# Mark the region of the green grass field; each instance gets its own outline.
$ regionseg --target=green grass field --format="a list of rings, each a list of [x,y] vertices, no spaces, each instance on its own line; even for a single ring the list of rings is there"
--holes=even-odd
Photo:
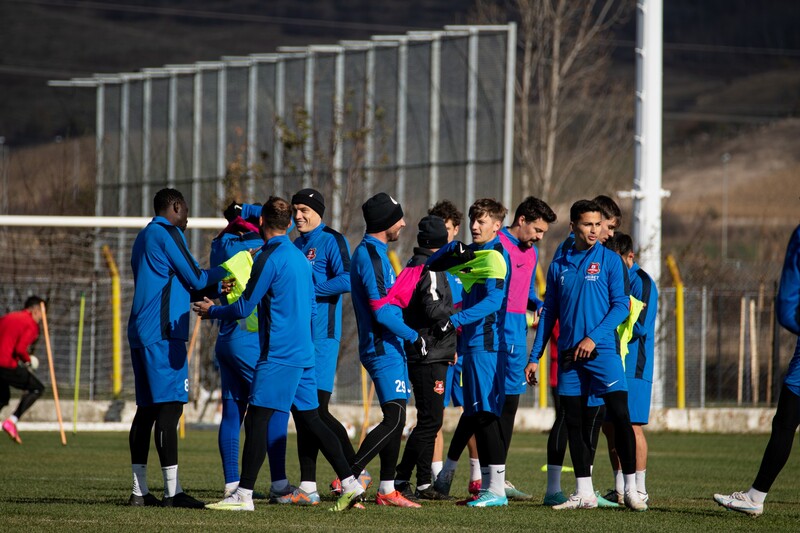
[[[512,503],[508,508],[468,509],[445,502],[431,502],[416,510],[385,508],[368,503],[366,509],[335,514],[328,512],[329,496],[316,508],[271,505],[257,500],[255,513],[126,507],[131,480],[126,433],[84,433],[69,436],[69,446],[62,447],[55,433],[25,432],[22,447],[4,438],[0,443],[0,531],[313,531],[491,531],[537,530],[552,531],[662,531],[667,532],[708,531],[795,531],[800,523],[800,461],[792,457],[770,493],[764,516],[754,519],[721,509],[711,499],[712,492],[746,489],[754,477],[768,436],[762,435],[651,434],[648,475],[651,509],[643,514],[624,510],[554,511],[541,505],[546,475],[539,470],[545,461],[546,434],[515,434],[508,465],[509,477],[519,488],[533,494],[535,501]],[[218,501],[223,483],[215,431],[190,430],[180,446],[180,478],[187,492],[206,501]],[[594,486],[602,491],[612,485],[604,441],[601,437]],[[160,497],[162,484],[157,455],[152,448],[150,458],[150,489]],[[297,481],[298,471],[293,435],[289,435],[288,464],[290,480]],[[462,465],[452,488],[457,496],[466,491],[467,465]],[[326,462],[319,467],[320,489],[325,488],[334,475]],[[256,489],[267,490],[269,474],[265,466]],[[564,474],[564,491],[575,488],[572,474]],[[377,459],[369,466],[373,475],[378,473]]]

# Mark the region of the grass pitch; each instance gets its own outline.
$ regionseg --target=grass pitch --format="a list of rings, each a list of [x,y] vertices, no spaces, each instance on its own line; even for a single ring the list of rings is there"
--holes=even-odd
[[[333,472],[320,456],[318,481],[323,504],[312,508],[271,505],[257,500],[255,513],[237,513],[203,510],[132,508],[125,506],[131,486],[127,433],[83,433],[69,436],[69,446],[61,447],[57,433],[24,432],[22,447],[4,438],[0,442],[0,531],[328,531],[460,531],[471,532],[494,531],[661,531],[670,533],[696,531],[796,531],[800,520],[800,462],[793,455],[772,489],[763,516],[755,519],[722,509],[711,500],[712,493],[747,489],[754,478],[768,437],[764,435],[651,434],[647,484],[651,499],[651,509],[643,514],[623,510],[555,511],[540,504],[546,482],[541,467],[546,459],[546,434],[516,434],[508,462],[509,479],[519,488],[534,495],[533,502],[512,502],[508,508],[468,509],[446,502],[427,502],[422,509],[395,509],[366,504],[367,509],[334,514],[326,511],[333,499],[325,493]],[[209,502],[220,499],[223,481],[215,431],[189,430],[180,445],[180,478],[185,489],[194,496]],[[613,484],[602,436],[595,469],[595,488],[604,491]],[[151,449],[149,484],[153,493],[161,497],[162,482],[157,454]],[[457,497],[466,494],[468,464],[465,458],[452,487]],[[289,477],[295,483],[299,474],[293,438],[290,434],[287,456]],[[269,474],[265,464],[256,489],[267,492]],[[565,493],[575,488],[573,474],[565,473],[562,480]],[[376,459],[369,468],[376,480],[379,467]],[[375,486],[367,493],[374,498]]]

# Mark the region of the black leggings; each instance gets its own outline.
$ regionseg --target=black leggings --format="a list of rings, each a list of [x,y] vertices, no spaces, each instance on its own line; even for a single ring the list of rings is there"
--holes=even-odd
[[[605,410],[603,406],[593,407],[588,406],[586,397],[574,396],[561,396],[560,400],[564,415],[564,422],[566,426],[570,453],[576,477],[590,477],[593,462]]]
[[[631,424],[628,406],[628,395],[627,391],[616,391],[605,395],[602,397],[605,403],[609,418],[614,428],[614,434],[615,446],[623,474],[635,474],[636,470],[636,446],[635,435]],[[600,421],[602,424],[602,417]]]
[[[297,413],[294,409],[292,413],[297,427],[297,447],[300,466],[300,481],[316,481],[316,468],[318,452],[320,448],[318,440],[309,434],[309,428],[304,424],[298,423]],[[344,427],[328,410],[331,393],[323,390],[317,391],[319,405],[318,416],[327,428],[331,431],[341,447],[348,465],[354,462],[355,451]]]
[[[518,409],[520,399],[520,395],[506,395],[505,398],[502,412],[499,421],[502,433],[502,434],[507,456],[513,434],[516,413]]]
[[[568,444],[568,433],[564,408],[559,396],[554,394],[555,419],[547,441],[547,464],[563,466],[565,456]]]
[[[481,467],[485,467],[489,465],[498,465],[505,464],[506,460],[506,447],[501,426],[500,419],[497,415],[489,412],[480,412],[468,418],[474,418],[476,443]]]
[[[402,400],[392,400],[381,405],[384,420],[367,435],[356,454],[350,470],[354,476],[359,476],[361,472],[376,455],[380,454],[381,465],[380,470],[380,481],[393,480],[400,449],[402,433],[406,417],[406,402]]]
[[[0,368],[0,410],[8,404],[10,400],[10,391],[9,387],[14,387],[23,391],[17,408],[13,414],[19,419],[28,410],[43,393],[45,389],[44,384],[25,366],[20,365],[13,369]]]
[[[780,472],[785,465],[790,454],[796,430],[800,422],[800,398],[791,391],[784,382],[780,395],[775,415],[772,422],[772,432],[767,446],[764,453],[758,473],[752,486],[756,490],[767,493]]]
[[[150,446],[150,437],[155,424],[155,444],[162,468],[178,464],[178,443],[177,426],[183,410],[183,404],[178,402],[169,402],[147,406],[139,406],[134,417],[129,434],[129,444],[132,464],[147,464]]]

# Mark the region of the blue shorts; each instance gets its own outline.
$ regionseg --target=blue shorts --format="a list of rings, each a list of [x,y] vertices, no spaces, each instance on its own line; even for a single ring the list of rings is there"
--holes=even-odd
[[[410,384],[405,356],[399,353],[387,351],[385,354],[362,357],[361,362],[368,372],[374,384],[378,400],[380,405],[393,400],[408,400],[410,396]]]
[[[131,359],[135,380],[136,403],[139,407],[168,402],[176,402],[187,403],[189,386],[186,343],[182,340],[172,339],[165,339],[141,348],[131,348]]]
[[[515,353],[500,352],[500,356],[506,358],[505,390],[507,395],[515,395],[524,394],[528,388],[524,370],[528,363],[528,355],[522,350]]]
[[[230,399],[238,401],[247,401],[250,395],[250,386],[253,380],[254,370],[260,354],[260,348],[257,332],[231,339],[224,337],[218,337],[215,349],[220,372],[222,399]]]
[[[784,382],[791,392],[800,397],[800,336],[798,339],[794,355],[789,364]]]
[[[567,370],[559,359],[558,380],[558,390],[560,396],[585,396],[594,395],[600,397],[611,392],[627,390],[627,384],[621,358],[619,354],[613,352],[603,351],[593,360],[579,360],[570,364]]]
[[[314,339],[315,355],[315,365],[317,389],[332,393],[334,388],[339,351],[340,341],[334,338]]]
[[[463,381],[462,376],[463,358],[459,356],[455,365],[449,365],[445,385],[445,391],[444,406],[446,407],[452,402],[453,407],[459,407],[463,405]]]
[[[464,414],[468,416],[483,412],[491,412],[500,417],[505,399],[505,374],[506,362],[504,357],[496,352],[475,351],[470,353],[463,354]]]
[[[649,415],[651,403],[652,383],[642,379],[628,378],[627,382],[628,390],[628,403],[631,423],[635,424],[646,425],[649,421]]]
[[[301,412],[318,408],[318,399],[314,367],[304,368],[285,365],[265,359],[258,362],[256,366],[251,391],[249,403],[255,406],[269,408],[284,412],[289,412],[293,406]]]

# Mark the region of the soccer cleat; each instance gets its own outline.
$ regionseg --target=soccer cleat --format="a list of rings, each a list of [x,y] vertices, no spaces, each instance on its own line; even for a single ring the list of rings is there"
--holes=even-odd
[[[195,509],[201,509],[205,507],[205,503],[194,498],[184,492],[180,492],[171,497],[165,497],[162,501],[162,507],[186,508]]]
[[[343,491],[340,479],[337,477],[329,485],[331,493],[332,493],[338,496],[341,495]]]
[[[649,493],[640,491],[638,491],[638,493],[643,502],[648,503],[649,503]]]
[[[300,488],[295,488],[293,491],[285,495],[278,497],[274,503],[283,504],[308,505],[317,505],[321,502],[320,497],[317,491],[307,492]]]
[[[480,480],[471,480],[468,485],[468,493],[471,494],[477,494],[481,491],[482,480],[478,479]]]
[[[565,503],[569,499],[563,494],[562,490],[552,494],[546,494],[543,500],[543,505],[552,507],[558,505]]]
[[[280,503],[279,500],[281,498],[292,494],[292,493],[298,488],[290,484],[284,489],[279,491],[275,490],[271,487],[269,493],[269,503]]]
[[[609,489],[603,497],[607,501],[612,503],[623,504],[624,502],[624,497],[623,493],[616,491],[616,489]]]
[[[469,503],[478,499],[479,495],[479,493],[475,493],[477,494],[472,494],[465,499],[457,501],[456,504],[458,506],[465,506]]]
[[[422,490],[416,488],[415,495],[416,499],[419,500],[444,501],[451,500],[454,498],[451,496],[442,494],[435,490],[432,485]]]
[[[598,504],[596,496],[593,493],[590,497],[582,496],[575,492],[563,503],[552,507],[553,509],[558,510],[585,509],[590,509],[597,508]]]
[[[599,490],[595,490],[594,494],[597,498],[597,506],[600,507],[612,509],[620,506],[618,503],[614,501],[608,500],[601,496]],[[615,495],[618,493],[615,491],[610,491]]]
[[[138,495],[131,494],[128,503],[128,505],[136,507],[162,507],[162,502],[156,497],[151,493],[148,493],[140,496]]]
[[[20,437],[15,423],[9,419],[6,419],[2,425],[2,430],[6,432],[12,440],[18,444],[22,444],[22,441]]]
[[[205,508],[214,510],[237,511],[254,511],[254,505],[252,500],[246,501],[242,500],[238,492],[231,496],[220,501],[219,502],[205,505]]]
[[[763,504],[759,504],[752,501],[746,492],[735,492],[729,495],[719,494],[714,494],[713,498],[719,505],[731,510],[743,513],[754,517],[759,516],[763,513]]]
[[[418,499],[413,491],[412,491],[410,482],[395,482],[395,488],[402,496],[410,501],[415,501]]]
[[[372,478],[367,470],[363,470],[357,479],[361,485],[364,491],[368,490],[372,485]],[[343,491],[341,481],[337,476],[330,484],[330,492],[338,496],[342,495]]]
[[[444,495],[450,495],[450,490],[454,475],[454,471],[449,471],[445,472],[444,469],[439,475],[433,485],[434,489],[438,492]]]
[[[481,490],[474,500],[466,503],[466,506],[471,507],[487,507],[508,506],[508,499],[505,495],[499,496],[487,490]]]
[[[345,511],[351,508],[358,508],[363,509],[364,507],[357,501],[365,491],[359,489],[342,494],[337,500],[334,505],[328,511],[339,512]]]
[[[513,484],[506,480],[505,483],[505,495],[508,500],[528,500],[532,499],[532,496],[521,491],[516,488]]]
[[[377,493],[375,501],[377,505],[410,508],[420,508],[421,504],[410,501],[399,492],[396,490],[388,494]]]
[[[648,507],[646,503],[642,500],[638,492],[639,491],[627,491],[624,496],[624,505],[630,509],[636,511],[646,511]]]

